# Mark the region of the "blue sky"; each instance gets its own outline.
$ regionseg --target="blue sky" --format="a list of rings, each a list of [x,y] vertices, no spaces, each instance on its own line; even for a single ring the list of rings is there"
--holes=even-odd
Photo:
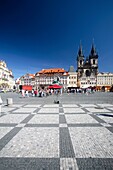
[[[1,0],[0,3],[0,60],[5,60],[9,69],[12,69],[13,73],[16,78],[27,73],[36,73],[42,69],[60,67],[68,70],[70,65],[72,65],[76,68],[77,67],[76,60],[78,50],[80,42],[81,41],[83,48],[83,52],[85,56],[88,56],[90,52],[92,43],[94,38],[94,43],[99,56],[99,72],[113,72],[113,8],[113,0],[97,0],[93,1],[89,0]]]

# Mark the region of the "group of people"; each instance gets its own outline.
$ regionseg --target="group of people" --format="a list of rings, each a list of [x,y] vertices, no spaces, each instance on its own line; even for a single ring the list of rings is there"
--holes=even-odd
[[[21,93],[22,95],[22,97],[30,97],[28,96],[37,97],[46,97],[50,95],[54,95],[52,94],[58,95],[59,93],[62,94],[62,90],[56,89],[52,89],[46,88],[48,89],[32,89],[32,91],[28,92],[30,91],[22,89]]]

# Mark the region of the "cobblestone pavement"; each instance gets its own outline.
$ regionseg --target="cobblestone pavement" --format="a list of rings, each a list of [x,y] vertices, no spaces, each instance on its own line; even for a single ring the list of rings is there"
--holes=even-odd
[[[108,101],[109,102],[104,103],[100,101],[100,103],[90,102],[90,99],[85,102],[69,102],[66,100],[59,103],[61,104],[56,104],[49,102],[45,102],[46,100],[44,97],[44,102],[37,102],[35,98],[33,102],[29,102],[33,99],[32,98],[26,99],[22,99],[22,102],[17,102],[10,106],[2,105],[2,112],[0,118],[0,170],[113,170],[113,103]],[[73,96],[69,95],[68,99]],[[50,101],[52,99],[50,96]]]

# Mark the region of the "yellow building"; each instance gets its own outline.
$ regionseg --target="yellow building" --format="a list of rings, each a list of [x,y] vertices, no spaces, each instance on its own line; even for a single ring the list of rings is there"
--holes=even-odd
[[[101,72],[103,73],[98,73],[97,76],[97,85],[96,89],[99,90],[105,91],[109,91],[111,87],[113,84],[113,73],[107,73]]]
[[[2,90],[6,90],[13,89],[13,88],[15,84],[14,77],[12,73],[12,72],[13,71],[8,69],[6,64],[5,61],[0,61],[0,89]]]

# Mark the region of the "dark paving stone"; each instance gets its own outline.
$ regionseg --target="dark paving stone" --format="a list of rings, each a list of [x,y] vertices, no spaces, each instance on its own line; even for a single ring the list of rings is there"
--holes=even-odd
[[[106,127],[109,131],[113,133],[113,127]]]
[[[111,158],[78,158],[76,159],[77,161],[78,169],[81,170],[113,170],[113,159]]]
[[[82,107],[81,109],[87,113],[88,112],[89,112],[87,109]]]
[[[2,138],[0,140],[0,151],[13,137],[23,128],[19,127],[16,127],[14,128]],[[1,170],[1,169],[0,168],[0,170]]]
[[[66,123],[66,119],[64,115],[59,115],[59,123],[61,124]]]
[[[59,124],[26,124],[25,127],[59,127]]]
[[[60,133],[59,131],[60,135],[59,133],[60,140],[59,138],[60,144],[60,158],[67,158],[72,157],[70,158],[75,157],[75,154],[73,148],[72,143],[69,132],[68,128],[60,128]]]
[[[20,123],[28,123],[30,119],[31,120],[34,116],[34,115],[29,114],[31,115],[29,115]]]
[[[85,124],[82,123],[80,124],[68,124],[68,127],[101,127],[102,125],[98,123],[83,123]]]
[[[99,117],[93,114],[90,114],[90,116],[94,118],[94,119],[100,123],[107,123]]]
[[[63,104],[59,103],[59,107],[62,107],[62,105]]]
[[[63,113],[63,111],[64,113],[63,108],[59,108],[59,113]]]
[[[84,112],[80,113],[82,112],[78,112],[76,113],[65,113],[65,115],[71,115],[82,114],[80,115],[84,114],[88,114]]]
[[[0,170],[60,170],[60,159],[58,158],[0,158]]]
[[[13,123],[0,123],[0,127],[13,127],[19,124]]]
[[[2,117],[7,114],[3,113],[0,113],[0,117]]]
[[[36,110],[32,112],[36,113],[40,111],[39,110],[42,108],[36,108]]]

